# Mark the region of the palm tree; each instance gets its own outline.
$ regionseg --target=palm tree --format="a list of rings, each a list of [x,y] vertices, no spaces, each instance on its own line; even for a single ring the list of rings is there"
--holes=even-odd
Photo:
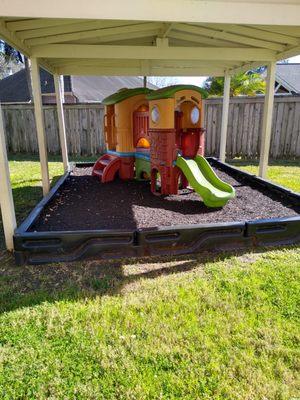
[[[250,96],[254,96],[258,94],[265,94],[265,82],[259,73],[251,71],[250,72],[237,74],[231,77],[230,94],[232,96],[246,95]],[[209,95],[221,96],[223,95],[224,79],[223,77],[211,77],[206,80],[204,84],[204,88],[208,91]]]

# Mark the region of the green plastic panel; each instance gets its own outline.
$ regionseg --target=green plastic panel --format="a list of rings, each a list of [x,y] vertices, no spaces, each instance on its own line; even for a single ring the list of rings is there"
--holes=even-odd
[[[151,167],[150,160],[149,160],[138,158],[135,159],[136,175],[136,179],[139,180],[145,180],[144,176],[143,178],[143,173],[146,173],[150,180],[151,171]]]
[[[177,84],[179,85],[174,85],[166,87],[153,91],[149,94],[147,95],[147,99],[150,100],[155,100],[162,99],[173,98],[175,94],[179,91],[184,90],[193,90],[197,92],[202,95],[201,96],[202,98],[206,98],[208,97],[208,93],[203,89],[197,86],[193,85],[189,85]]]
[[[107,105],[112,105],[118,103],[127,99],[134,96],[142,94],[148,94],[152,92],[152,89],[141,87],[137,88],[125,89],[121,89],[117,92],[109,96],[102,100],[102,104]]]

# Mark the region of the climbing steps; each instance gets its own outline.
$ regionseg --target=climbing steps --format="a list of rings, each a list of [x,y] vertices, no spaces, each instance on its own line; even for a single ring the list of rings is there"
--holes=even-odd
[[[107,153],[106,153],[97,160],[93,167],[92,175],[95,176],[99,177],[100,181],[103,183],[109,182],[114,180],[116,174],[120,168],[121,164],[121,160],[119,156]]]

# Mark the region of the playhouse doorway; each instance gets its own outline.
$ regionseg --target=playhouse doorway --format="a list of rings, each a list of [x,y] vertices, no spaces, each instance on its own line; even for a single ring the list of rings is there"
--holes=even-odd
[[[160,195],[161,193],[161,176],[159,172],[156,168],[153,168],[151,171],[151,190],[153,194]]]
[[[145,104],[142,104],[133,114],[133,124],[134,146],[136,147],[143,147],[148,148],[147,143],[149,143],[150,139],[148,134],[149,126],[149,106]],[[147,145],[141,146],[141,142]]]
[[[186,158],[194,158],[198,151],[200,144],[203,130],[201,127],[201,112],[199,106],[192,101],[184,101],[178,105],[175,111],[175,121],[176,141],[176,145],[181,155]]]
[[[114,105],[110,105],[108,106],[107,107],[106,113],[104,116],[104,128],[105,140],[107,145],[107,149],[115,151],[116,150],[117,140],[116,134],[115,119],[115,112]]]

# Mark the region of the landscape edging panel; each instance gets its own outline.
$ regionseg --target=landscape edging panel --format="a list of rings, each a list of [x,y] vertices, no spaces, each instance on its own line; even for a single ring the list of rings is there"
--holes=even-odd
[[[50,190],[48,194],[42,198],[29,214],[15,231],[15,235],[17,235],[22,232],[27,232],[30,227],[39,216],[43,209],[52,199],[56,194],[56,193],[59,189],[64,183],[69,176],[71,172],[66,172],[55,184]]]

